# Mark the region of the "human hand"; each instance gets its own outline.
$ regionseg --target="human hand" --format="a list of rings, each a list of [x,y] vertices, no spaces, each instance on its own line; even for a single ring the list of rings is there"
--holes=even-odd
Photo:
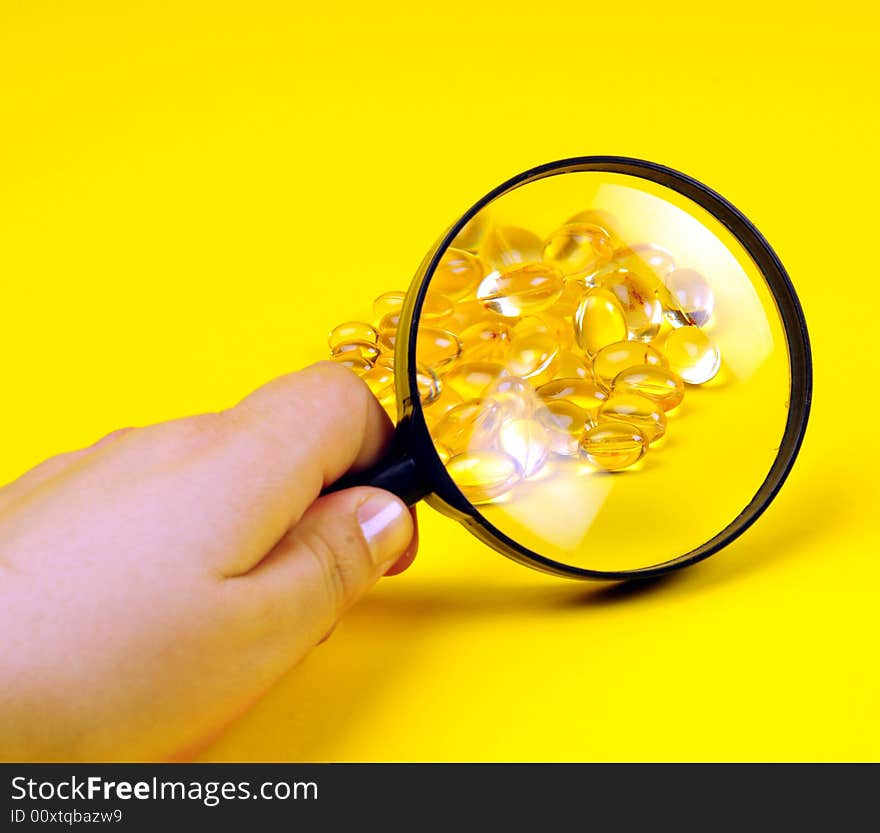
[[[363,486],[320,497],[322,489],[348,471],[362,469],[377,460],[390,438],[391,424],[364,384],[348,371],[329,362],[271,381],[230,410],[114,433],[90,447],[49,459],[0,491],[0,760],[161,760],[188,756],[242,712],[330,631],[344,611],[382,576],[406,569],[416,553],[415,519],[399,499],[381,490]]]

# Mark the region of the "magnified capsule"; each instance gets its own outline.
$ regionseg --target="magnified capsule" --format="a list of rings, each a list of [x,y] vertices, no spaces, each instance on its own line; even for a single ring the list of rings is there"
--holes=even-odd
[[[331,355],[330,360],[348,368],[359,375],[362,375],[374,367],[372,362],[355,353],[342,353]]]
[[[696,326],[702,326],[711,318],[714,308],[715,300],[713,290],[703,275],[695,270],[691,269],[676,269],[666,276],[665,281],[667,287],[682,309]]]
[[[533,264],[502,273],[495,271],[484,278],[477,290],[477,299],[487,308],[503,316],[516,317],[533,313],[547,308],[554,304],[563,292],[563,277],[555,268],[541,264]]]
[[[599,408],[607,398],[607,394],[600,387],[590,380],[573,377],[575,378],[557,378],[539,387],[536,392],[546,404],[559,400],[566,400],[578,406],[594,421]]]
[[[459,334],[471,326],[492,321],[503,323],[509,322],[509,320],[488,309],[481,303],[476,300],[465,300],[455,304],[452,314],[443,321],[443,328],[453,332]]]
[[[467,361],[460,363],[446,372],[443,377],[445,386],[453,388],[463,399],[467,400],[482,397],[489,387],[496,383],[503,377],[510,375],[502,363],[482,361],[471,362]]]
[[[662,247],[652,243],[639,243],[614,251],[613,259],[619,267],[639,273],[644,273],[646,269],[662,281],[667,275],[675,269],[675,261],[672,253]]]
[[[430,402],[425,403],[425,408],[424,412],[426,421],[431,428],[450,410],[463,402],[462,397],[442,379],[442,382],[439,396]]]
[[[480,247],[480,257],[492,269],[501,272],[519,268],[527,264],[540,262],[542,258],[543,243],[537,235],[526,229],[510,226],[492,227],[485,236]]]
[[[538,411],[538,418],[548,431],[550,449],[553,453],[567,457],[576,457],[579,452],[579,443],[586,429],[593,425],[586,411],[574,403],[564,399],[553,399],[545,402],[544,406]]]
[[[343,356],[358,356],[369,362],[371,366],[379,356],[381,351],[379,347],[374,343],[365,341],[348,341],[337,344],[332,351],[332,357]]]
[[[510,490],[523,477],[518,463],[513,457],[501,451],[489,450],[460,453],[450,458],[446,464],[446,469],[452,480],[468,500],[474,504],[486,503]]]
[[[420,312],[420,319],[435,324],[449,316],[453,311],[453,305],[449,298],[439,292],[429,291],[423,300]]]
[[[594,356],[592,367],[596,380],[606,387],[610,387],[612,380],[622,371],[628,368],[643,365],[655,365],[663,367],[668,366],[665,357],[655,348],[648,344],[632,341],[621,341],[603,348]]]
[[[501,320],[484,320],[466,328],[458,335],[462,345],[463,358],[467,361],[501,361],[506,354],[511,338],[511,328]]]
[[[613,379],[611,387],[613,394],[634,393],[648,398],[659,404],[665,412],[675,407],[682,401],[684,394],[684,385],[682,381],[676,374],[665,368],[655,365],[640,365],[623,370]]]
[[[628,331],[625,312],[616,295],[605,289],[591,289],[583,297],[574,315],[573,322],[573,331],[576,342],[587,355],[594,355],[603,347],[626,339]]]
[[[613,250],[607,232],[599,226],[587,223],[572,223],[561,227],[552,233],[546,241],[543,252],[544,262],[553,263],[566,278],[582,275],[592,275],[603,265],[611,260]]]
[[[655,401],[639,394],[625,393],[614,393],[599,409],[598,415],[600,424],[608,420],[628,423],[639,429],[648,443],[652,443],[665,434],[667,421],[663,408]]]
[[[511,375],[532,381],[533,385],[538,385],[552,378],[554,364],[559,352],[559,347],[557,339],[549,333],[535,332],[522,336],[517,336],[512,340],[508,351],[506,365]]]
[[[373,303],[373,320],[378,323],[390,313],[398,313],[402,307],[405,296],[405,293],[401,291],[393,291],[384,293],[376,298]]]
[[[720,368],[720,352],[703,330],[696,326],[684,326],[669,332],[664,343],[664,351],[671,370],[678,374],[685,382],[692,384],[701,384],[710,380],[717,374]]]
[[[461,343],[455,335],[447,330],[430,327],[419,326],[416,338],[416,353],[418,362],[433,370],[437,371],[449,365],[461,355],[462,348]]]
[[[364,322],[354,321],[350,321],[337,326],[328,334],[328,343],[331,351],[341,344],[351,341],[356,341],[374,343],[377,341],[378,335],[377,331],[371,325]]]
[[[444,253],[430,281],[430,292],[435,291],[453,301],[459,300],[475,290],[484,275],[483,264],[477,256],[467,251],[457,248],[449,248]]]
[[[436,423],[432,432],[432,438],[446,446],[455,454],[471,450],[485,449],[494,447],[498,431],[501,426],[501,411],[494,403],[476,399],[472,399],[455,406],[446,412],[440,420]]]
[[[539,471],[546,461],[550,452],[550,440],[548,432],[544,426],[535,420],[531,419],[515,419],[504,422],[499,432],[499,443],[501,450],[513,457],[518,463],[524,477],[529,477]]]
[[[663,320],[663,308],[652,287],[642,276],[626,269],[620,269],[597,277],[596,286],[613,293],[623,309],[630,338],[649,342],[658,334]]]
[[[469,220],[456,236],[452,242],[452,246],[460,250],[464,250],[471,253],[476,253],[488,227],[489,221],[489,214],[485,209],[480,211]]]
[[[504,419],[518,419],[531,418],[541,401],[532,385],[522,379],[512,376],[503,376],[497,380],[486,389],[484,394],[486,398],[498,406]]]
[[[589,209],[578,213],[571,217],[566,221],[566,225],[581,223],[592,224],[600,227],[606,234],[612,243],[616,244],[620,244],[620,224],[616,217],[611,213],[607,211],[599,209]]]
[[[580,452],[589,463],[600,470],[609,471],[616,471],[633,465],[643,457],[647,448],[646,438],[636,427],[627,423],[607,421],[587,430],[582,437],[580,444]]]

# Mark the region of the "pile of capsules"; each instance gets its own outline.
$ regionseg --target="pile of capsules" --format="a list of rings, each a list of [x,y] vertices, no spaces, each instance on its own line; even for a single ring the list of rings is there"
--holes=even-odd
[[[715,298],[709,282],[694,269],[677,268],[672,253],[654,243],[628,243],[619,236],[616,219],[604,210],[588,210],[575,215],[545,239],[522,227],[491,225],[485,215],[477,215],[444,253],[426,291],[416,330],[417,383],[424,416],[439,456],[457,487],[475,504],[505,499],[519,482],[548,475],[548,462],[568,463],[582,470],[612,472],[633,467],[666,432],[668,419],[683,400],[686,383],[697,386],[714,378],[721,366],[720,352],[702,328],[712,319]],[[341,323],[329,334],[330,357],[359,374],[394,421],[396,414],[394,352],[404,292],[386,292],[374,300],[372,322]]]

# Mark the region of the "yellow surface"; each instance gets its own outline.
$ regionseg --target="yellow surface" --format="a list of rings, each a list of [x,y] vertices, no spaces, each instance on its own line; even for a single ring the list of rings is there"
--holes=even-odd
[[[203,755],[206,760],[593,759],[876,759],[880,756],[878,452],[876,366],[877,135],[877,13],[870,4],[612,4],[499,2],[301,4],[289,3],[55,3],[0,3],[0,346],[4,352],[1,479],[11,478],[49,454],[92,441],[110,429],[227,405],[258,383],[319,356],[327,328],[364,310],[377,292],[404,286],[426,249],[465,206],[510,174],[568,154],[613,153],[652,158],[701,178],[741,207],[771,240],[792,275],[806,310],[815,352],[816,394],[811,431],[791,480],[759,524],[724,553],[661,584],[633,589],[571,584],[529,572],[490,552],[454,523],[423,510],[421,557],[409,574],[383,583],[305,663]]]

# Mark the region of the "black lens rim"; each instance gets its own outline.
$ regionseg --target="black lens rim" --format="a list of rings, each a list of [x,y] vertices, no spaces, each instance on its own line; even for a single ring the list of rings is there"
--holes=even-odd
[[[812,368],[810,344],[804,313],[790,278],[772,247],[749,219],[722,196],[694,178],[660,164],[635,158],[611,156],[584,156],[558,160],[529,169],[507,180],[480,199],[447,230],[423,260],[408,291],[402,311],[395,358],[400,420],[399,435],[416,464],[431,504],[465,524],[476,536],[507,557],[538,570],[558,576],[584,580],[621,580],[653,578],[701,561],[719,551],[745,532],[769,506],[788,476],[800,450],[808,422],[812,395]],[[788,347],[791,370],[790,407],[782,442],[767,476],[745,508],[713,538],[685,554],[659,564],[630,570],[606,571],[576,567],[547,558],[518,544],[486,520],[455,486],[435,450],[418,397],[409,395],[416,388],[416,325],[431,278],[444,252],[469,220],[491,202],[511,190],[545,177],[584,171],[594,171],[624,174],[658,183],[692,200],[716,218],[734,235],[758,267],[768,285],[779,310]]]

